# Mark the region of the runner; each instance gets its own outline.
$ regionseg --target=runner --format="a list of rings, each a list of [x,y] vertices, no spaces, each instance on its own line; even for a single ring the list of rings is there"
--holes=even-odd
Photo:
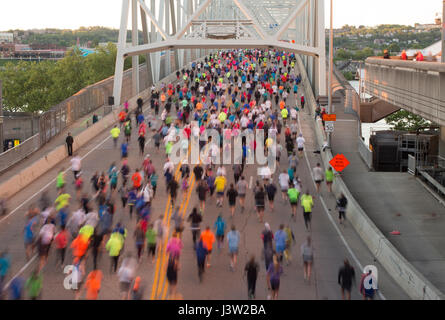
[[[201,240],[203,241],[204,245],[208,252],[207,257],[207,267],[209,267],[211,266],[210,261],[212,250],[213,244],[215,241],[215,237],[211,230],[209,226],[207,226],[204,232],[201,234],[200,239]]]
[[[255,296],[256,282],[259,270],[259,266],[257,262],[255,261],[255,257],[256,256],[252,255],[249,261],[246,265],[244,269],[244,276],[247,277],[248,296],[248,300],[255,299]]]
[[[306,241],[301,245],[301,252],[303,261],[304,269],[304,280],[310,283],[310,279],[313,261],[313,252],[314,250],[311,243],[311,238],[312,237],[308,236]]]
[[[215,182],[215,189],[217,193],[217,206],[222,207],[223,205],[224,192],[226,184],[226,178],[222,175],[220,175],[216,177]]]
[[[71,164],[71,168],[73,172],[74,180],[78,179],[77,178],[77,175],[80,173],[81,169],[81,158],[76,154],[74,154],[72,159],[70,160]]]
[[[122,300],[128,300],[130,295],[130,291],[131,285],[135,277],[135,273],[137,264],[136,259],[133,258],[131,254],[128,254],[123,261],[121,266],[118,272],[118,274],[120,285],[120,289],[122,296]]]
[[[341,287],[341,289],[342,299],[345,300],[345,291],[346,293],[346,298],[347,300],[351,300],[351,293],[352,285],[354,284],[355,280],[355,273],[354,269],[350,264],[348,260],[349,259],[345,259],[344,264],[340,269],[338,273],[338,283]]]
[[[42,276],[38,270],[34,270],[33,272],[26,282],[25,286],[28,292],[28,295],[31,300],[35,300],[39,299],[41,295],[42,285],[43,280]]]
[[[113,139],[113,144],[115,149],[117,146],[118,139],[120,134],[120,130],[116,124],[111,130],[110,133]]]
[[[300,133],[297,139],[296,139],[298,151],[299,152],[299,156],[300,158],[303,157],[303,152],[304,148],[305,140],[302,133]]]
[[[332,186],[334,179],[334,173],[332,167],[329,166],[325,173],[326,181],[326,183],[329,193],[332,193]]]
[[[196,240],[199,239],[200,231],[200,224],[202,221],[202,216],[200,215],[195,207],[192,211],[190,215],[188,216],[187,221],[191,223],[191,226],[193,243],[194,249],[196,246]]]
[[[280,229],[276,231],[274,236],[275,244],[276,255],[279,262],[281,263],[283,260],[283,255],[285,248],[286,250],[287,235],[285,231],[284,230],[284,226],[282,223],[279,228]]]
[[[222,217],[222,213],[220,213],[217,218],[214,224],[214,229],[216,230],[216,234],[217,244],[218,251],[225,246],[224,245],[224,238],[226,226],[225,220]]]
[[[231,258],[230,265],[231,271],[234,271],[234,269],[236,265],[238,252],[239,248],[240,234],[236,229],[235,225],[232,225],[231,230],[227,235],[228,246],[229,248],[229,253]]]
[[[271,299],[275,300],[278,298],[278,294],[280,285],[280,277],[283,272],[283,269],[278,260],[276,256],[274,256],[273,261],[267,270],[267,283],[269,291],[271,291]]]
[[[145,234],[147,245],[147,251],[149,259],[151,257],[150,262],[154,264],[155,259],[157,243],[157,236],[156,231],[154,228],[153,223],[150,223]]]
[[[292,210],[292,218],[296,220],[296,216],[298,203],[300,192],[295,188],[293,182],[292,184],[291,182],[290,187],[288,190],[288,196],[289,200]]]
[[[87,300],[97,300],[99,292],[101,288],[101,283],[103,275],[101,271],[96,269],[93,269],[89,274],[85,283],[86,297]]]
[[[304,220],[307,231],[311,231],[311,218],[312,208],[314,204],[313,201],[312,197],[307,189],[306,193],[301,196],[301,204],[303,208],[303,212]]]
[[[265,197],[266,195],[262,186],[261,185],[255,193],[255,203],[257,211],[257,215],[260,223],[263,223],[264,212],[265,204]]]
[[[169,255],[169,260],[168,260],[166,272],[166,276],[169,286],[169,295],[170,299],[175,299],[176,297],[176,290],[178,274],[179,266],[179,258],[175,256],[171,257]]]
[[[202,282],[203,278],[203,274],[205,271],[205,265],[206,257],[208,253],[208,251],[205,246],[202,239],[200,239],[196,247],[196,252],[198,268],[198,273],[199,281]]]
[[[284,257],[286,261],[287,265],[291,265],[290,264],[292,260],[291,251],[292,244],[295,242],[295,238],[294,234],[291,229],[290,225],[287,225],[284,229],[285,232],[287,236],[286,239],[286,243],[285,245],[286,247],[284,251]]]
[[[323,171],[322,171],[320,163],[317,163],[316,167],[314,168],[313,169],[313,175],[316,186],[317,192],[318,194],[320,191],[321,182],[324,180],[323,175]]]
[[[269,183],[265,186],[267,194],[270,207],[270,208],[273,213],[274,209],[274,198],[277,191],[277,189],[274,183],[272,178],[270,178],[269,181]]]
[[[348,202],[348,201],[344,194],[342,192],[340,196],[340,197],[337,201],[336,208],[338,209],[339,213],[339,222],[341,225],[346,218],[345,215]]]
[[[279,182],[282,194],[283,203],[284,202],[286,202],[288,198],[287,194],[288,194],[289,185],[290,179],[289,181],[289,176],[286,170],[284,168],[282,172],[279,176]]]
[[[240,203],[241,207],[241,212],[244,212],[245,208],[245,199],[248,186],[247,181],[246,181],[244,176],[241,176],[241,180],[237,182],[237,190]]]
[[[235,184],[231,183],[229,188],[226,194],[228,198],[229,202],[229,206],[231,211],[231,217],[233,218],[234,216],[236,203],[236,199],[238,195],[238,192],[235,190],[234,185]]]
[[[209,190],[207,182],[203,180],[201,180],[198,185],[196,190],[198,194],[198,196],[200,203],[200,212],[203,213],[205,209],[205,204],[207,192]]]

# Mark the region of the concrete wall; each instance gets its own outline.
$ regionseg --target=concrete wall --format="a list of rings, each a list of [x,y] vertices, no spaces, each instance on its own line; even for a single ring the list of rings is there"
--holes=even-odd
[[[365,92],[380,99],[421,116],[440,125],[445,125],[445,64],[428,62],[416,62],[386,59],[368,58],[365,64]]]
[[[22,142],[32,136],[39,132],[39,121],[38,117],[34,117],[31,113],[16,113],[3,111],[4,118],[3,127],[3,134],[4,140],[13,139],[20,139]],[[3,140],[0,146],[3,147]],[[1,148],[0,153],[4,150]]]
[[[432,284],[401,255],[398,251],[385,237],[370,219],[351,194],[343,180],[338,175],[333,185],[333,191],[337,197],[342,193],[347,197],[348,201],[347,215],[349,221],[368,247],[375,257],[385,268],[394,279],[405,291],[412,299],[440,300],[445,298],[444,294],[441,292]],[[298,67],[301,71],[306,99],[313,115],[314,114],[316,105],[315,99],[306,75],[302,67],[301,59],[297,56]],[[321,125],[319,124],[314,126],[319,147],[327,140]],[[329,166],[329,162],[333,157],[331,150],[321,153],[325,167]]]

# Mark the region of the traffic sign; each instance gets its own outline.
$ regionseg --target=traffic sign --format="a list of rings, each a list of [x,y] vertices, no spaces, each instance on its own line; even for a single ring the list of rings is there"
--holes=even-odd
[[[338,154],[340,155],[337,155],[329,162],[334,169],[339,172],[343,171],[350,163],[347,159],[343,154]]]
[[[325,123],[325,132],[333,133],[334,131],[334,122],[332,121],[328,121],[326,122]]]
[[[323,116],[323,120],[326,121],[336,121],[336,114],[324,114]]]

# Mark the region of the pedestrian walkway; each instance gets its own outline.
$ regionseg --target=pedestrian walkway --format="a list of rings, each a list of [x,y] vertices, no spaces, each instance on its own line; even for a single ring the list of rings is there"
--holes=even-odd
[[[106,115],[105,112],[109,107],[105,106],[102,106],[91,113],[86,115],[75,122],[71,125],[67,127],[58,135],[51,139],[51,140],[29,156],[22,160],[0,173],[0,181],[6,181],[10,178],[18,173],[28,167],[39,159],[46,155],[60,146],[66,144],[65,142],[68,132],[70,132],[74,139],[75,139],[78,134],[85,130],[92,125],[92,118],[94,114],[98,115],[99,121]]]
[[[445,293],[445,239],[443,231],[445,227],[445,209],[421,184],[417,179],[407,173],[389,172],[370,172],[361,158],[357,149],[358,129],[358,121],[353,115],[345,113],[343,108],[336,106],[335,111],[337,118],[335,125],[335,131],[332,136],[332,155],[344,154],[351,164],[342,172],[342,178],[355,198],[369,217],[389,240],[408,261],[441,291]],[[390,235],[391,231],[400,231],[402,235]]]

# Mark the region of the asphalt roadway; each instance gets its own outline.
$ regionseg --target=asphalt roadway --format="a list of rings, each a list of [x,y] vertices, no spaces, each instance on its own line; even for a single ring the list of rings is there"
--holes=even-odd
[[[312,151],[319,150],[315,140],[312,117],[304,111],[299,111],[299,127],[306,140],[305,156],[301,158],[297,171],[305,190],[309,188],[315,203],[312,215],[312,232],[307,232],[304,226],[301,207],[298,208],[296,221],[292,220],[290,205],[282,200],[280,192],[275,196],[275,212],[271,212],[266,200],[265,220],[269,223],[274,233],[281,223],[290,224],[296,239],[291,249],[292,263],[284,266],[279,295],[279,299],[295,300],[310,299],[341,300],[340,287],[337,282],[337,273],[345,258],[349,259],[356,272],[356,281],[352,291],[352,299],[362,299],[358,289],[361,271],[364,266],[372,264],[378,268],[379,289],[375,299],[408,299],[408,297],[376,261],[366,246],[348,222],[342,225],[338,223],[334,197],[327,192],[326,185],[322,186],[321,193],[317,195],[311,174],[312,169],[321,158]],[[234,222],[241,235],[238,263],[234,271],[230,271],[227,242],[221,252],[214,246],[211,265],[206,271],[203,282],[199,283],[195,254],[192,245],[190,226],[187,222],[182,238],[184,246],[181,256],[178,277],[177,298],[196,300],[222,299],[247,300],[247,284],[243,276],[244,266],[251,254],[255,254],[260,267],[256,292],[256,299],[267,299],[266,271],[261,257],[262,243],[260,236],[264,226],[256,217],[253,192],[253,187],[257,178],[257,165],[247,165],[244,174],[250,186],[246,199],[246,209],[243,214],[237,206],[234,220],[230,218],[227,196],[223,208],[217,208],[214,196],[207,201],[201,227],[213,226],[218,214],[222,213],[228,227]],[[61,168],[66,170],[66,189],[73,197],[69,209],[70,213],[77,210],[73,180],[69,159],[66,159],[7,201],[11,212],[0,219],[0,250],[8,249],[12,265],[6,280],[8,286],[12,277],[21,276],[27,279],[33,269],[37,267],[37,256],[26,262],[23,238],[26,211],[31,203],[37,202],[43,190],[47,190],[52,202],[56,197],[55,177]],[[107,171],[113,160],[120,169],[120,148],[114,149],[108,128],[77,152],[82,158],[82,169],[84,181],[84,190],[92,190],[89,180],[96,171]],[[160,251],[154,264],[145,254],[136,274],[142,278],[143,299],[169,299],[166,277],[166,254]],[[56,265],[57,259],[56,250],[52,248],[46,265],[43,270],[43,288],[41,298],[47,300],[74,299],[74,292],[64,289],[63,282],[66,277],[61,266]],[[150,154],[159,176],[157,193],[152,205],[152,220],[165,213],[168,225],[172,225],[162,170],[165,160],[164,149],[156,151],[149,132],[145,152]],[[109,272],[111,260],[105,250],[100,257],[99,266],[104,275],[99,299],[121,299],[118,276]],[[129,252],[136,253],[133,234],[137,220],[130,220],[128,209],[122,210],[120,199],[116,196],[116,211],[113,224],[122,221],[128,230],[123,256]],[[300,246],[310,234],[314,248],[314,259],[312,279],[309,283],[304,281]],[[188,194],[179,193],[177,203],[186,217],[198,203],[193,174]],[[143,156],[139,155],[136,129],[134,129],[129,150],[129,164],[131,172],[142,164]],[[288,161],[284,151],[279,169],[274,176],[274,181],[279,189],[278,176],[282,169],[287,169]],[[234,181],[232,167],[227,165],[228,185]],[[86,267],[87,275],[92,269],[92,258],[88,257]],[[71,250],[67,250],[66,265],[72,261]],[[293,96],[289,95],[289,103],[295,103]],[[284,133],[281,142],[284,148]]]

